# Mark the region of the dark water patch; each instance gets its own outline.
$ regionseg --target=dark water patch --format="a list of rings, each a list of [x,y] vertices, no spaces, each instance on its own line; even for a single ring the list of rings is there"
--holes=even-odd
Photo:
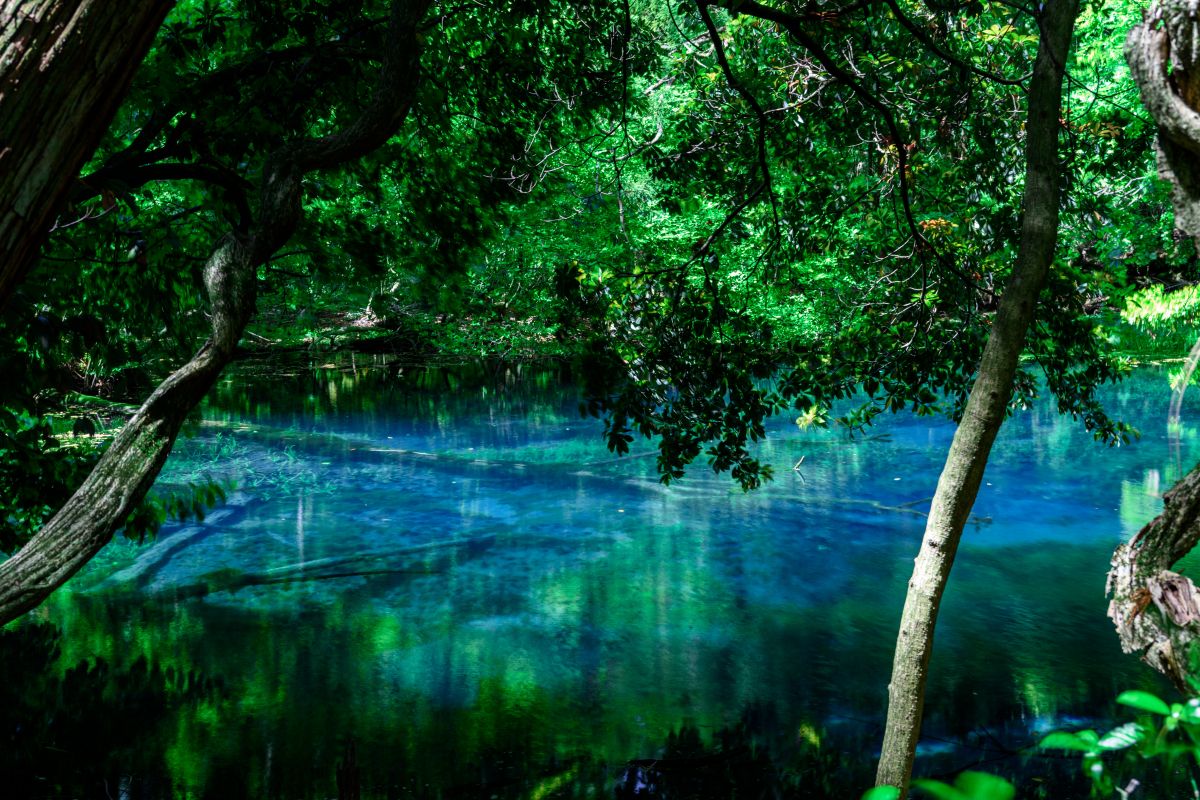
[[[185,670],[143,655],[118,665],[98,657],[75,662],[61,655],[61,636],[52,625],[29,624],[0,633],[0,780],[5,796],[18,798],[67,797],[105,798],[118,796],[156,798],[170,796],[169,772],[162,748],[147,744],[167,739],[177,718],[222,696],[222,682],[195,670]]]

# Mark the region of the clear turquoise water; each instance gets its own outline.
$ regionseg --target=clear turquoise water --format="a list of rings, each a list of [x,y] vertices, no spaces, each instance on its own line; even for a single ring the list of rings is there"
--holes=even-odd
[[[334,797],[336,767],[352,739],[364,796],[610,796],[632,760],[663,756],[695,773],[724,763],[714,796],[729,796],[730,764],[753,773],[754,759],[696,754],[667,736],[686,725],[704,748],[732,734],[770,754],[772,783],[799,796],[846,797],[867,785],[879,743],[892,648],[904,589],[953,426],[904,414],[885,418],[864,439],[773,420],[763,454],[778,469],[775,482],[750,495],[698,464],[678,486],[659,485],[649,445],[620,460],[605,452],[596,421],[579,417],[573,386],[552,371],[527,367],[420,370],[385,364],[243,368],[218,388],[159,482],[165,488],[204,476],[237,484],[228,504],[202,525],[174,525],[148,548],[117,542],[23,626],[0,641],[0,672],[42,657],[51,676],[82,661],[92,669],[12,687],[23,700],[0,721],[16,730],[0,778],[65,796],[194,797]],[[1200,391],[1185,405],[1182,450],[1173,456],[1166,437],[1167,378],[1146,369],[1106,395],[1107,408],[1143,431],[1134,446],[1107,449],[1046,402],[1013,417],[998,441],[939,623],[919,770],[931,775],[981,762],[1035,786],[1040,774],[1070,775],[1075,765],[1004,757],[1050,729],[1117,719],[1111,698],[1128,687],[1168,692],[1154,674],[1120,651],[1105,615],[1104,578],[1111,549],[1156,514],[1162,493],[1196,457]],[[109,731],[100,750],[86,744],[100,728]]]

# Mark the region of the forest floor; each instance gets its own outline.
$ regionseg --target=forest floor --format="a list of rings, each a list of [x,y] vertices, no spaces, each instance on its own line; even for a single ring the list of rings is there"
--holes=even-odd
[[[298,314],[268,311],[260,314],[243,339],[242,346],[249,353],[261,354],[292,350],[380,352],[407,354],[422,360],[436,361],[493,358],[520,360],[562,356],[566,352],[552,321],[529,316],[522,318],[505,313],[502,309],[453,316],[410,307],[401,313],[380,316],[370,310],[302,312]]]

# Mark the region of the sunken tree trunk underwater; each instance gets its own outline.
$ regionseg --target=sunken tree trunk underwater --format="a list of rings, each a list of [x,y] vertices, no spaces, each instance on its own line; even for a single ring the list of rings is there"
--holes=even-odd
[[[293,235],[301,215],[301,178],[310,171],[332,168],[359,158],[381,146],[395,133],[407,115],[417,86],[419,45],[417,27],[431,0],[394,0],[379,80],[367,107],[339,133],[323,138],[283,144],[263,165],[258,218],[243,229],[228,232],[215,247],[203,274],[212,307],[212,334],[205,344],[189,362],[166,379],[123,427],[78,490],[24,547],[0,565],[0,626],[37,606],[93,557],[106,544],[134,506],[145,497],[167,457],[187,413],[199,403],[229,361],[254,309],[257,269]]]
[[[174,0],[0,0],[0,307],[4,306],[35,261],[66,195],[105,132]]]
[[[1028,94],[1025,189],[1021,233],[1016,262],[990,331],[975,381],[936,488],[922,542],[908,587],[895,651],[884,740],[875,783],[899,787],[902,796],[907,792],[920,730],[927,676],[937,616],[959,542],[980,486],[992,444],[1006,416],[1019,359],[1057,244],[1061,171],[1058,154],[1061,97],[1066,63],[1079,0],[1048,0],[1041,13],[1041,40]]]
[[[1168,677],[1183,693],[1200,694],[1200,592],[1192,580],[1169,569],[1200,541],[1200,467],[1196,467],[1164,495],[1165,510],[1114,552],[1108,579],[1109,611],[1125,652],[1139,652],[1145,662]],[[1176,228],[1192,239],[1200,253],[1200,14],[1194,0],[1161,0],[1148,8],[1142,23],[1129,32],[1125,54],[1143,101],[1156,123],[1159,176],[1171,184]]]

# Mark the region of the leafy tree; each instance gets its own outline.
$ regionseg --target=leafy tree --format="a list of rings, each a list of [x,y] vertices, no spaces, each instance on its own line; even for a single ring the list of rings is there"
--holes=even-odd
[[[92,557],[147,494],[187,414],[199,402],[232,357],[254,307],[256,270],[292,237],[302,210],[302,178],[315,170],[334,168],[367,154],[386,143],[408,113],[417,86],[418,27],[427,9],[426,3],[392,2],[378,50],[367,54],[363,70],[373,61],[379,63],[378,76],[367,99],[344,75],[318,86],[308,118],[298,113],[279,129],[275,140],[255,151],[259,200],[257,212],[233,192],[236,211],[204,265],[203,275],[211,306],[211,335],[195,356],[162,383],[117,434],[81,485],[28,543],[0,566],[0,622],[7,622],[38,604]],[[346,116],[335,124],[314,114]],[[144,133],[148,147],[156,133]],[[218,176],[218,183],[231,183],[231,178]],[[363,104],[357,115],[352,105]],[[166,139],[165,148],[178,143]]]
[[[382,4],[295,3],[281,9],[258,3],[185,2],[171,15],[112,128],[67,199],[80,224],[55,231],[42,264],[5,316],[11,374],[4,405],[14,413],[0,415],[1,467],[14,476],[39,474],[5,504],[0,543],[8,551],[53,528],[53,514],[82,482],[102,450],[85,438],[64,442],[47,417],[74,394],[132,396],[149,389],[154,366],[186,359],[214,321],[229,338],[173,408],[144,471],[93,474],[84,488],[106,487],[121,496],[112,513],[98,516],[96,532],[53,580],[66,576],[119,526],[136,538],[152,531],[176,502],[140,502],[188,407],[232,352],[255,297],[263,296],[298,319],[311,314],[307,304],[350,287],[366,304],[362,286],[384,280],[417,286],[421,296],[444,300],[506,221],[506,210],[543,181],[545,165],[560,138],[586,139],[595,113],[614,99],[623,61],[629,69],[649,52],[615,51],[611,35],[621,14],[608,3],[563,10],[553,2],[522,2],[426,15],[415,34],[428,56],[409,95],[364,99],[372,65],[395,44]],[[407,120],[404,137],[368,141],[327,158],[293,143],[332,141],[356,104],[377,115],[388,107]],[[231,270],[199,255],[214,239],[235,248],[217,258],[239,260],[248,246],[252,269],[228,287],[235,307],[228,327],[202,298]],[[277,168],[290,189],[303,173],[302,208],[276,209],[266,183]],[[19,570],[23,559],[37,559],[35,547],[4,567]],[[137,414],[121,429],[123,438],[142,421]],[[106,448],[107,460],[125,439]]]
[[[962,533],[980,486],[991,446],[1004,421],[1027,331],[1035,319],[1037,299],[1046,281],[1056,249],[1059,223],[1059,121],[1063,82],[1078,4],[1066,0],[1048,4],[1039,19],[1041,42],[1029,89],[1025,186],[1021,235],[1014,270],[1003,295],[965,409],[954,436],[935,494],[905,603],[889,689],[890,702],[877,783],[906,790],[918,740],[927,674],[938,610]]]
[[[949,411],[961,424],[934,503],[906,610],[892,685],[892,715],[879,781],[906,788],[916,740],[934,622],[959,536],[979,485],[991,442],[1007,413],[1037,391],[1030,365],[1040,367],[1064,412],[1078,415],[1105,442],[1128,440],[1129,428],[1108,418],[1094,399],[1095,386],[1122,373],[1087,319],[1087,290],[1078,271],[1051,266],[1058,249],[1060,206],[1068,219],[1105,216],[1076,192],[1060,195],[1059,141],[1084,150],[1065,130],[1081,125],[1060,108],[1075,5],[1055,2],[1036,15],[1016,15],[1027,33],[979,8],[926,15],[933,33],[911,11],[889,3],[887,15],[844,23],[861,9],[788,11],[755,3],[732,4],[723,28],[710,3],[699,3],[688,42],[703,41],[727,92],[703,107],[709,129],[683,148],[708,180],[682,184],[691,196],[725,177],[734,199],[687,253],[656,252],[639,242],[628,269],[604,275],[570,274],[565,282],[583,317],[605,314],[606,324],[595,329],[588,363],[590,410],[606,417],[610,448],[624,450],[635,433],[661,436],[659,466],[665,481],[681,478],[685,465],[704,452],[715,470],[728,470],[748,488],[770,474],[752,456],[765,414],[790,406],[820,420],[831,402],[864,388],[869,399],[842,422],[859,428],[883,410]],[[850,267],[792,272],[805,294],[840,286],[854,299],[830,307],[816,331],[781,341],[771,320],[747,295],[779,286],[780,273],[801,258],[817,267],[818,250],[800,234],[802,200],[789,209],[784,200],[794,178],[852,203],[835,218],[848,224],[846,240],[829,249],[885,265],[875,277]],[[770,113],[789,113],[791,87],[772,86],[769,55],[790,51],[794,74],[807,70],[842,90],[825,138],[775,125]],[[1065,177],[1104,184],[1129,165],[1097,135],[1099,146],[1072,165]],[[1083,270],[1098,231],[1075,223],[1064,243],[1078,250]],[[817,140],[826,145],[811,172],[786,159],[790,149]],[[1017,128],[1026,106],[1027,180],[1012,179],[1021,137],[996,135]],[[737,285],[754,242],[761,243],[756,280]],[[960,95],[939,96],[927,88],[940,69]],[[964,94],[983,97],[978,120],[955,108]],[[878,168],[838,136],[874,143]],[[1102,277],[1102,291],[1122,291],[1124,276]],[[795,49],[781,48],[771,31],[786,32]],[[760,100],[773,89],[785,97],[781,107]],[[913,38],[925,48],[922,62],[913,61]],[[730,51],[754,53],[735,68]],[[877,198],[874,208],[855,209],[864,198]],[[838,159],[852,168],[821,169]],[[1038,59],[1024,53],[1041,42]],[[723,115],[739,123],[718,128]],[[876,172],[873,180],[844,179]],[[1037,360],[1021,365],[1023,351]],[[794,106],[803,116],[806,97]]]

